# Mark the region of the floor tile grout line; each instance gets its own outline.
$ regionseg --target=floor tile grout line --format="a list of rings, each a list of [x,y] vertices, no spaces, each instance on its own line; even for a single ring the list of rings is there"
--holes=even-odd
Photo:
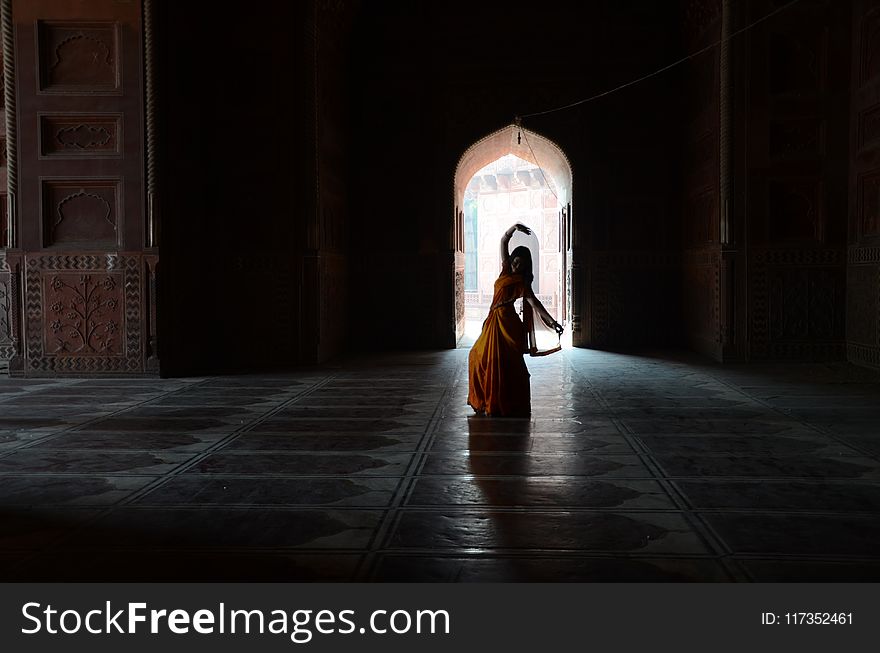
[[[652,472],[672,503],[680,509],[685,520],[690,523],[695,534],[709,550],[714,551],[721,555],[726,554],[729,548],[724,540],[717,535],[713,530],[707,529],[701,520],[697,520],[689,515],[690,507],[689,501],[669,479],[665,469],[653,457],[652,451],[641,441],[636,433],[629,428],[625,421],[616,419],[615,424],[621,429],[634,451],[644,454],[646,459],[645,466]],[[586,384],[594,398],[608,410],[614,412],[601,393],[594,385],[589,378],[578,369],[574,360],[569,359],[573,376],[578,377]]]
[[[356,570],[355,580],[368,580],[374,573],[380,552],[396,529],[398,519],[397,510],[403,506],[420,472],[425,454],[429,449],[441,419],[443,408],[457,383],[465,361],[458,361],[450,376],[452,383],[445,383],[443,391],[437,399],[434,411],[417,446],[417,451],[413,453],[409,464],[406,468],[382,520],[375,530],[371,539],[368,552]]]
[[[737,388],[729,384],[723,379],[712,376],[719,382],[736,389],[756,403],[758,403],[771,411],[785,417],[787,421],[792,421],[805,428],[853,449],[859,452],[863,455],[869,458],[880,461],[880,453],[874,453],[841,439],[841,436],[826,428],[803,419],[781,409],[761,398],[748,392],[743,388]]]
[[[202,451],[198,452],[173,470],[162,475],[156,482],[143,488],[138,492],[126,498],[117,505],[124,506],[138,500],[142,497],[182,475],[202,461],[220,451],[244,434],[251,431],[253,427],[270,419],[287,406],[310,394],[315,390],[328,384],[333,380],[334,375],[330,374],[298,392],[287,399],[280,404],[271,408],[250,423],[242,425],[237,429],[229,433]]]
[[[81,424],[72,425],[53,432],[49,433],[44,437],[31,440],[25,442],[20,446],[13,449],[9,452],[5,451],[0,451],[0,459],[6,457],[8,453],[29,449],[35,445],[50,441],[56,437],[69,433],[75,433],[82,426],[99,422],[108,418],[113,417],[130,409],[146,404],[155,399],[174,394],[178,389],[149,399],[135,403],[120,409],[97,417],[86,421]],[[194,385],[199,385],[206,382],[206,379],[200,382],[194,382]]]
[[[37,552],[23,561],[27,563],[35,557],[57,550],[57,547],[63,544],[80,532],[122,508],[128,506],[130,502],[142,496],[146,496],[153,489],[162,485],[169,480],[179,475],[184,469],[191,466],[183,462],[180,467],[159,477],[155,484],[150,484],[134,493],[135,497],[131,495],[108,507],[68,532],[63,533],[49,543],[45,550]],[[266,415],[266,419],[289,403],[308,393],[301,392],[294,395],[280,406]],[[203,459],[221,447],[219,442],[214,448],[191,458],[189,462],[194,464],[198,461],[193,458]],[[308,392],[327,383],[333,378],[332,373],[306,389]],[[231,441],[237,434],[233,433],[220,442]]]

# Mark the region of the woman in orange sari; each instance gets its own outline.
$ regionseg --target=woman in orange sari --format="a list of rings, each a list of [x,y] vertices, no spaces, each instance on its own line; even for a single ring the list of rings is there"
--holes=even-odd
[[[469,388],[468,403],[477,413],[492,416],[528,416],[530,412],[530,396],[529,373],[524,360],[524,353],[538,354],[534,342],[532,310],[536,311],[544,324],[561,334],[563,327],[556,322],[533,293],[531,286],[533,280],[532,261],[529,249],[521,246],[508,253],[509,242],[516,229],[530,236],[532,230],[518,222],[506,231],[501,240],[501,273],[494,286],[493,302],[478,338],[469,354]],[[523,312],[527,324],[521,321],[514,307],[514,301],[523,297]]]

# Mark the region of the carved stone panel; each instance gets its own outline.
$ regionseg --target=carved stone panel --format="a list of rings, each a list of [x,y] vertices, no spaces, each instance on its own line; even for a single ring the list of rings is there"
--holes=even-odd
[[[122,272],[112,272],[89,274],[59,272],[43,277],[44,315],[44,352],[52,354],[67,354],[81,356],[122,356],[124,338],[123,303],[122,293],[123,285]]]
[[[70,373],[137,373],[143,370],[143,353],[142,262],[139,256],[113,255],[100,256],[78,255],[36,255],[27,257],[25,298],[26,324],[26,375]]]
[[[845,351],[843,326],[844,322],[845,273],[842,252],[832,249],[796,249],[754,250],[750,258],[751,334],[749,339],[752,358],[803,359],[825,359],[842,357]]]
[[[121,190],[119,180],[102,180],[82,179],[78,180],[44,180],[42,211],[44,241],[45,247],[75,244],[88,247],[115,248],[119,245],[119,211]]]
[[[799,340],[830,340],[839,336],[839,322],[842,296],[839,270],[798,268],[790,269],[773,269],[770,274],[770,337],[772,341]]]
[[[454,288],[455,296],[455,311],[456,337],[463,330],[462,326],[465,320],[464,293],[464,271],[456,269],[455,272]]]
[[[19,311],[21,292],[21,279],[19,258],[17,256],[9,257],[4,249],[0,249],[0,361],[8,362],[10,368],[20,363],[19,353],[20,339],[20,316]]]
[[[103,22],[39,21],[39,55],[40,90],[44,92],[103,92],[116,93],[121,91],[118,27],[115,23]]]
[[[70,116],[41,115],[40,120],[40,154],[44,156],[57,157],[107,155],[116,156],[121,155],[121,115],[104,116],[98,115]]]

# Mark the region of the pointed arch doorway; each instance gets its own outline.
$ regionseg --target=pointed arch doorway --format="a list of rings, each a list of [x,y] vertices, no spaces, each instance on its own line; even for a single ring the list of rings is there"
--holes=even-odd
[[[454,210],[452,231],[454,256],[453,272],[455,336],[458,343],[464,335],[469,313],[478,312],[488,289],[482,283],[488,279],[491,285],[500,269],[475,271],[480,267],[492,267],[492,258],[481,260],[475,251],[479,238],[489,237],[496,242],[486,245],[496,251],[500,233],[510,225],[506,224],[500,228],[487,228],[486,220],[480,225],[474,196],[489,185],[490,196],[499,190],[497,184],[510,190],[532,190],[533,199],[527,204],[519,204],[533,209],[507,212],[511,224],[522,216],[527,225],[535,230],[537,237],[534,246],[541,249],[540,257],[532,256],[538,266],[535,278],[542,278],[540,287],[532,286],[545,304],[553,303],[553,312],[569,333],[580,320],[573,312],[577,305],[572,287],[573,273],[572,170],[567,158],[559,146],[536,132],[511,124],[481,139],[466,150],[459,160],[454,176]],[[515,204],[516,192],[510,192],[510,204]],[[534,205],[536,197],[541,203],[536,213]],[[497,196],[506,204],[507,200],[503,193]]]

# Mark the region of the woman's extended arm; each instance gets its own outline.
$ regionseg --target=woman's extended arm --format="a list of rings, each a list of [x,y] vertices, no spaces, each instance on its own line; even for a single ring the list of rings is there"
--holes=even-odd
[[[531,230],[521,223],[516,223],[516,224],[507,229],[502,236],[500,244],[500,251],[502,272],[510,272],[509,242],[516,230],[521,231],[527,235],[531,235]]]
[[[564,329],[549,313],[540,301],[534,294],[531,288],[527,288],[524,295],[524,300],[529,302],[530,305],[546,326],[553,329],[557,334],[561,334]]]

